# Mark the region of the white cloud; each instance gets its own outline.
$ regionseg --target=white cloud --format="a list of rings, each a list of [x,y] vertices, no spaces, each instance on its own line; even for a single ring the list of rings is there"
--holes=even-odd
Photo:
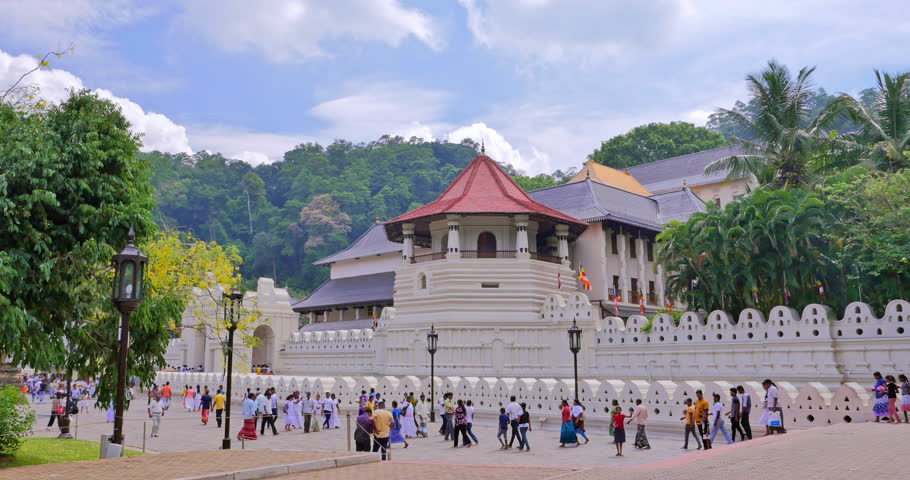
[[[317,141],[312,137],[300,134],[282,134],[250,131],[246,129],[228,126],[189,126],[189,133],[194,145],[201,149],[222,153],[225,157],[242,160],[254,166],[265,163],[269,163],[283,158],[284,153],[292,149],[298,144]]]
[[[452,143],[458,143],[467,138],[484,144],[487,155],[498,162],[512,164],[515,168],[528,172],[540,172],[548,162],[548,157],[532,147],[530,156],[525,156],[509,142],[505,138],[501,133],[481,122],[459,128],[446,135],[445,139]]]
[[[419,10],[404,7],[399,0],[338,0],[328,1],[296,0],[271,0],[256,2],[241,0],[196,0],[183,4],[184,11],[180,14],[177,23],[183,30],[200,36],[214,46],[229,53],[259,53],[273,63],[299,63],[314,57],[333,56],[332,49],[325,47],[329,42],[344,39],[381,42],[396,47],[411,36],[434,50],[442,48],[443,44],[432,18]]]
[[[433,138],[433,133],[443,130],[445,126],[441,119],[451,100],[451,95],[444,91],[420,88],[400,83],[358,83],[347,84],[339,97],[324,101],[314,106],[308,113],[328,124],[317,135],[322,138],[374,139],[386,134],[399,135],[409,139],[411,135],[426,138]]]
[[[108,99],[120,106],[124,116],[132,125],[132,131],[141,135],[142,151],[156,150],[174,153],[189,153],[191,150],[185,129],[162,114],[146,111],[138,104],[126,98],[116,96],[110,91],[100,89],[95,91],[100,97]],[[59,103],[67,98],[69,89],[81,89],[86,88],[81,79],[66,71],[51,68],[36,71],[27,77],[24,83],[38,87],[42,98],[54,103]],[[25,55],[13,56],[0,50],[0,84],[4,90],[15,82],[21,75],[37,66],[37,58]]]

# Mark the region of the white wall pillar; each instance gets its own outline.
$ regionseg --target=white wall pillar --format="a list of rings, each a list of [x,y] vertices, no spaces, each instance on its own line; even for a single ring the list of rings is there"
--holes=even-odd
[[[558,241],[558,254],[563,264],[571,267],[569,259],[568,236],[568,232],[569,228],[568,225],[561,224],[556,226],[556,233]]]
[[[460,221],[461,217],[458,215],[447,215],[448,233],[448,241],[446,257],[448,259],[460,259],[461,255],[460,242]]]
[[[629,293],[631,289],[630,280],[628,273],[628,241],[626,235],[622,233],[621,227],[620,230],[617,234],[617,240],[619,244],[620,270],[620,287],[623,291],[619,293],[623,301],[624,302],[630,302]]]
[[[646,254],[645,245],[645,241],[639,233],[639,237],[636,239],[637,243],[637,254],[639,266],[639,290],[641,294],[645,295],[646,301],[647,304],[647,296],[648,292],[647,288],[647,275],[645,269],[645,258]]]
[[[516,249],[517,251],[516,258],[530,258],[529,242],[528,235],[528,215],[517,215],[513,217],[513,221],[516,228]]]
[[[663,306],[665,300],[664,298],[667,294],[664,289],[664,271],[662,265],[657,264],[657,275],[656,284],[657,294],[663,296],[660,298],[658,298],[658,304]]]
[[[404,263],[409,263],[414,254],[414,241],[415,225],[412,223],[405,223],[402,225],[403,237],[403,248],[402,259]]]

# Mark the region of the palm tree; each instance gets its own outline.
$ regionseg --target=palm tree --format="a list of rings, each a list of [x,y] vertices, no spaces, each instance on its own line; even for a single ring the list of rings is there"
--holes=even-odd
[[[815,93],[812,89],[811,76],[815,68],[803,67],[794,79],[786,67],[772,60],[768,64],[768,68],[759,75],[748,75],[746,79],[756,112],[751,115],[741,111],[720,109],[719,113],[733,121],[738,130],[747,132],[750,140],[734,136],[734,141],[740,143],[744,153],[719,159],[706,167],[707,174],[728,171],[730,179],[753,175],[761,184],[774,183],[784,187],[802,184],[807,180],[815,151],[813,147],[828,136],[828,125],[841,114],[835,110],[824,110],[813,118],[811,100]]]
[[[865,151],[881,170],[892,171],[910,166],[910,109],[910,73],[892,75],[875,70],[877,84],[872,109],[868,109],[859,101],[846,93],[841,93],[836,101],[829,106],[830,110],[845,109],[853,121],[863,127],[859,133],[850,135],[862,145],[864,137],[872,145],[866,145]]]

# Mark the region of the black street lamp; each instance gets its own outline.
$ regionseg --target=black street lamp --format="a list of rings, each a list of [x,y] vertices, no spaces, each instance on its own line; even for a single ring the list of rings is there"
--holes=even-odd
[[[436,402],[435,395],[435,354],[437,350],[438,340],[438,335],[432,324],[431,329],[427,334],[427,350],[430,354],[431,358],[431,377],[430,420],[431,424],[435,422],[435,409],[434,407]]]
[[[227,354],[226,399],[224,413],[224,437],[222,441],[222,449],[225,450],[231,449],[230,426],[230,413],[231,403],[234,333],[238,327],[240,311],[243,298],[243,294],[235,288],[232,288],[230,293],[224,292],[222,297],[224,308],[224,319],[227,324],[228,334],[228,339],[227,343],[223,348]]]
[[[573,319],[573,325],[568,330],[569,344],[569,348],[573,355],[574,359],[574,370],[575,392],[575,400],[578,400],[579,396],[578,377],[578,371],[577,356],[581,349],[581,335],[582,331],[580,327],[577,326],[575,319]]]
[[[118,372],[115,402],[115,412],[114,429],[112,442],[123,446],[123,420],[127,375],[127,363],[129,344],[130,317],[142,301],[144,269],[149,258],[144,256],[134,244],[135,240],[135,232],[131,226],[128,236],[128,244],[122,251],[112,257],[112,264],[116,273],[114,281],[112,298],[113,302],[122,315],[118,354]]]

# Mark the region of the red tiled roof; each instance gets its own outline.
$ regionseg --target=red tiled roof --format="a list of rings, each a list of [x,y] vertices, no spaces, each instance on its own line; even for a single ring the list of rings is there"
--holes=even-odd
[[[455,214],[526,214],[547,216],[557,221],[584,227],[586,223],[535,201],[526,193],[488,156],[482,154],[474,159],[435,201],[388,221],[387,225],[450,213]]]

